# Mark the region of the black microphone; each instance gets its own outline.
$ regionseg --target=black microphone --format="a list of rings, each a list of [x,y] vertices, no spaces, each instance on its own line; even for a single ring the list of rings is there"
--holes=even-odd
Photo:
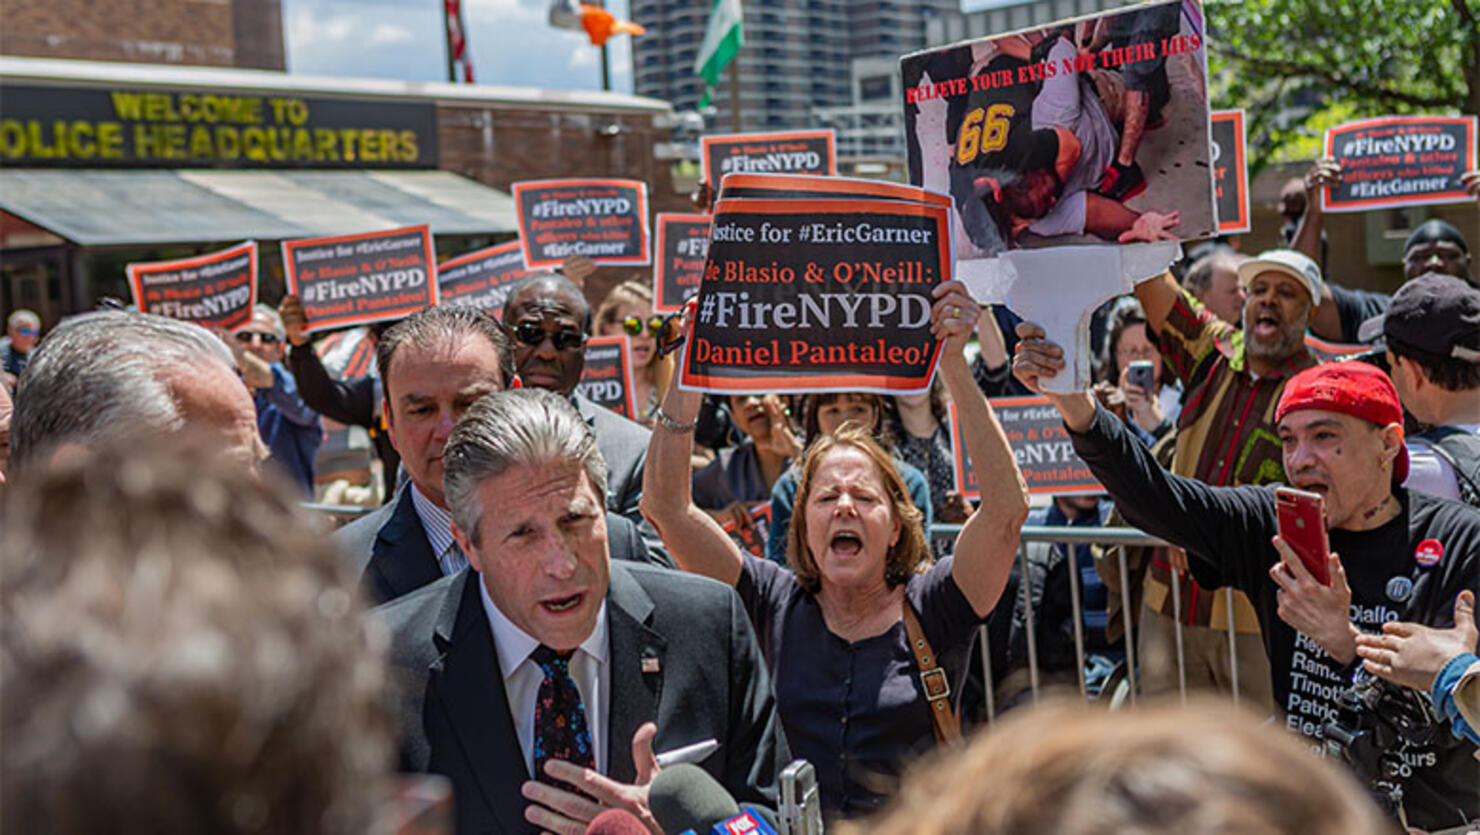
[[[655,819],[665,832],[679,833],[690,829],[705,833],[717,823],[741,813],[737,802],[723,786],[699,766],[685,763],[662,769],[654,778],[649,789],[649,807]]]

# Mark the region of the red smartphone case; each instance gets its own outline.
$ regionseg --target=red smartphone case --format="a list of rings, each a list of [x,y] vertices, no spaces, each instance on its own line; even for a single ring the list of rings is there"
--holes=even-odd
[[[1329,544],[1323,516],[1323,499],[1319,494],[1287,488],[1278,488],[1276,492],[1278,533],[1301,560],[1306,569],[1322,584],[1329,586],[1331,582],[1328,567]]]

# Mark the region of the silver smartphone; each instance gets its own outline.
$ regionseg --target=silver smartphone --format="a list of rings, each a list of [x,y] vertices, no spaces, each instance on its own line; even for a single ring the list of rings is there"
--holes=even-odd
[[[1130,363],[1127,367],[1127,382],[1138,386],[1150,395],[1154,395],[1156,388],[1154,376],[1154,364],[1150,361],[1143,360]]]
[[[780,812],[781,835],[822,835],[823,827],[819,793],[814,766],[806,760],[795,760],[784,769],[780,777],[780,785],[782,806]]]

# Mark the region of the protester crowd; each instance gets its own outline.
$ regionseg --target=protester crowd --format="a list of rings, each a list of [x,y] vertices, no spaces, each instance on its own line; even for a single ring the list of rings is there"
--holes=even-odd
[[[518,283],[499,312],[441,304],[369,329],[374,368],[345,378],[327,365],[292,294],[230,333],[112,308],[65,318],[44,335],[34,312],[11,313],[0,355],[0,770],[4,831],[461,832],[582,832],[603,809],[620,808],[661,832],[649,787],[681,748],[735,800],[776,809],[784,770],[796,758],[811,762],[828,824],[853,832],[1367,832],[1461,828],[1480,819],[1480,675],[1473,601],[1480,570],[1480,301],[1466,237],[1442,220],[1421,224],[1404,245],[1405,282],[1391,297],[1347,289],[1324,274],[1319,200],[1307,199],[1284,247],[1250,257],[1220,243],[1141,282],[1097,316],[1098,383],[1070,394],[1045,385],[1067,362],[1039,325],[978,304],[958,281],[935,287],[929,329],[941,345],[935,389],[894,399],[863,391],[721,397],[680,388],[673,367],[691,315],[655,316],[649,282],[628,280],[602,299],[586,297],[587,259]],[[1105,494],[1053,496],[1036,506],[990,397],[1042,392]],[[306,509],[327,428],[361,427],[382,470],[384,503],[337,529]],[[589,337],[631,337],[638,423],[577,392]],[[1319,494],[1330,544],[1323,583],[1280,534],[1276,485]],[[1119,549],[1019,540],[1022,526],[1135,526],[1168,545]],[[1090,700],[1162,696],[1117,719],[1081,709],[1032,707],[1040,689],[1073,693],[1082,680]],[[978,503],[955,492],[949,402],[981,487]],[[1352,359],[1320,363],[1305,335],[1372,346]],[[1184,690],[1238,697],[1242,713],[1200,698],[1190,709],[1166,698]],[[1311,190],[1341,175],[1323,160],[1303,184]]]

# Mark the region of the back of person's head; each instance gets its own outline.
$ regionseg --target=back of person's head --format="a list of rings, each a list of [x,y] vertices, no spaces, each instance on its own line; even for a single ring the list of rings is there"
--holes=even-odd
[[[1029,708],[1008,716],[963,749],[937,759],[909,775],[899,796],[881,816],[844,826],[843,835],[882,831],[896,835],[1309,835],[1378,835],[1391,829],[1352,777],[1312,754],[1289,733],[1240,711],[1228,702],[1207,700],[1181,707],[1171,702],[1113,714],[1078,702]]]
[[[475,308],[461,305],[442,304],[421,310],[397,322],[379,334],[376,344],[376,359],[379,376],[383,382],[389,379],[389,370],[396,352],[404,345],[426,348],[441,344],[458,345],[469,339],[483,338],[493,345],[498,354],[502,385],[507,388],[515,376],[516,370],[513,343],[497,320]]]
[[[1431,383],[1447,392],[1470,392],[1480,388],[1480,290],[1447,273],[1428,272],[1405,283],[1393,297],[1386,313],[1363,324],[1361,333],[1373,336],[1380,332],[1390,352],[1416,364]]]
[[[118,438],[138,437],[144,433],[178,431],[186,422],[175,390],[183,383],[200,375],[201,368],[215,363],[235,375],[236,365],[229,348],[202,326],[156,315],[109,310],[87,313],[63,320],[36,350],[18,384],[12,430],[12,456],[18,472],[49,449],[66,442],[98,447]]]
[[[179,436],[171,446],[130,444],[63,458],[27,472],[9,489],[0,518],[0,732],[0,790],[4,832],[293,833],[362,833],[371,830],[394,750],[385,701],[384,636],[364,620],[346,565],[322,530],[295,507],[290,489],[263,483],[238,464]]]
[[[1200,296],[1208,290],[1218,268],[1236,274],[1239,261],[1235,250],[1227,246],[1216,248],[1192,262],[1182,280],[1182,286],[1195,296]]]
[[[799,585],[814,594],[821,587],[821,571],[809,547],[806,509],[811,498],[817,471],[828,454],[840,448],[854,448],[863,453],[874,465],[894,517],[900,522],[900,535],[886,556],[885,578],[891,588],[902,584],[923,567],[931,552],[924,528],[924,512],[914,505],[907,486],[891,456],[868,428],[854,423],[846,423],[833,434],[821,436],[807,446],[800,462],[794,508],[786,535],[787,560]]]

